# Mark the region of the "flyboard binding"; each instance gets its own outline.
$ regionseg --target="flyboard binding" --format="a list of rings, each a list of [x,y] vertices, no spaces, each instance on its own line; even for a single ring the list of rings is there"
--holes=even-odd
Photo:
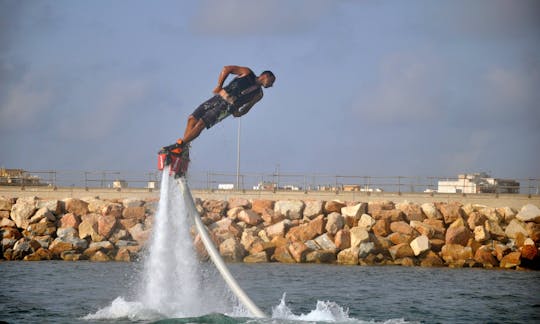
[[[188,169],[189,161],[190,163],[189,154],[189,145],[183,145],[175,143],[175,144],[163,147],[158,153],[158,170],[161,171],[166,167],[164,166],[170,165],[170,176],[174,175],[174,178],[178,178],[185,177]]]

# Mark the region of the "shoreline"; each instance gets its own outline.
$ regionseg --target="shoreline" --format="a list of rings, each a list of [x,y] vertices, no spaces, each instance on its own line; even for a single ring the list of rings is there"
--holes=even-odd
[[[245,198],[245,193],[210,192],[210,197],[227,194],[227,199],[206,198],[198,192],[196,206],[222,257],[229,262],[329,263],[347,265],[391,265],[437,267],[474,267],[516,269],[540,269],[540,204],[526,203],[535,198],[527,198],[519,208],[507,206],[490,206],[456,201],[418,202],[405,201],[407,194],[400,195],[398,201],[383,199],[373,195],[356,200],[287,199],[281,200]],[[49,260],[132,261],[137,259],[149,238],[158,203],[158,197],[113,199],[93,197],[89,198],[42,199],[31,196],[0,198],[1,260]],[[194,245],[201,258],[207,257],[199,238],[194,236]],[[90,197],[92,192],[83,191]],[[34,193],[24,190],[24,194]]]

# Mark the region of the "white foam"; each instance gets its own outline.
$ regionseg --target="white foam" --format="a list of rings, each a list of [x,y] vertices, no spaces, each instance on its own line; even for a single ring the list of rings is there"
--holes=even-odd
[[[368,321],[360,320],[349,316],[349,310],[332,301],[317,301],[315,309],[306,314],[295,315],[292,311],[286,304],[286,294],[284,293],[280,302],[277,306],[272,308],[272,319],[291,321],[323,322],[356,323],[364,323],[375,324],[379,323],[386,324],[401,324],[412,323],[406,321],[403,319],[391,319],[381,322],[377,322],[372,320]]]
[[[127,301],[122,297],[117,297],[110,305],[99,310],[93,314],[86,315],[83,319],[88,320],[96,320],[113,319],[128,318],[132,320],[148,320],[155,319],[159,318],[159,314],[157,314],[153,311],[144,307],[144,305],[140,302],[131,302]]]
[[[176,184],[169,175],[168,168],[163,171],[160,194],[160,199],[154,222],[147,255],[144,256],[144,269],[142,275],[141,285],[135,301],[127,301],[121,297],[116,298],[110,305],[84,318],[89,319],[112,319],[119,318],[142,319],[151,319],[189,317],[194,317],[211,313],[225,313],[232,310],[237,303],[225,287],[218,274],[206,265],[201,265],[197,257],[193,244],[193,240],[190,234],[191,220],[188,214],[187,206]]]

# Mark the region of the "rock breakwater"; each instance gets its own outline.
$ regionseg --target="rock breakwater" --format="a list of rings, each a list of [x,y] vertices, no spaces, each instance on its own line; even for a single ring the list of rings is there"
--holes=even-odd
[[[384,201],[352,202],[312,200],[271,200],[232,198],[228,200],[196,200],[197,208],[223,258],[230,262],[333,263],[351,265],[380,265],[474,267],[518,269],[527,268],[540,269],[540,209],[536,205],[528,204],[517,210],[507,207],[495,208],[456,202],[446,203],[418,203]],[[5,260],[51,260],[132,261],[137,259],[149,238],[158,203],[154,200],[125,199],[121,200],[103,200],[95,197],[86,199],[42,200],[36,197],[14,198],[0,197],[0,217],[1,257]],[[205,250],[198,237],[194,234],[195,246],[201,257],[205,257]]]

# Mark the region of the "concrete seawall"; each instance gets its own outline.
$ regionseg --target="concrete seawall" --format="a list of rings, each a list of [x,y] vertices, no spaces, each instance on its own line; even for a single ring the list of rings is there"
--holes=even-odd
[[[386,200],[398,202],[404,200],[420,204],[434,202],[459,202],[463,204],[479,204],[491,207],[505,206],[518,209],[527,204],[534,204],[540,207],[540,195],[510,194],[478,194],[416,193],[402,193],[380,192],[375,193],[355,192],[311,191],[279,191],[275,192],[250,190],[243,191],[225,190],[199,190],[192,190],[194,198],[221,200],[227,200],[233,198],[279,200],[329,200],[355,201]],[[48,187],[30,187],[0,186],[0,196],[9,197],[21,197],[36,196],[43,199],[85,198],[95,196],[105,199],[123,199],[127,198],[148,199],[159,198],[159,190],[155,190],[132,188],[117,189],[99,188],[61,187],[55,189]]]

